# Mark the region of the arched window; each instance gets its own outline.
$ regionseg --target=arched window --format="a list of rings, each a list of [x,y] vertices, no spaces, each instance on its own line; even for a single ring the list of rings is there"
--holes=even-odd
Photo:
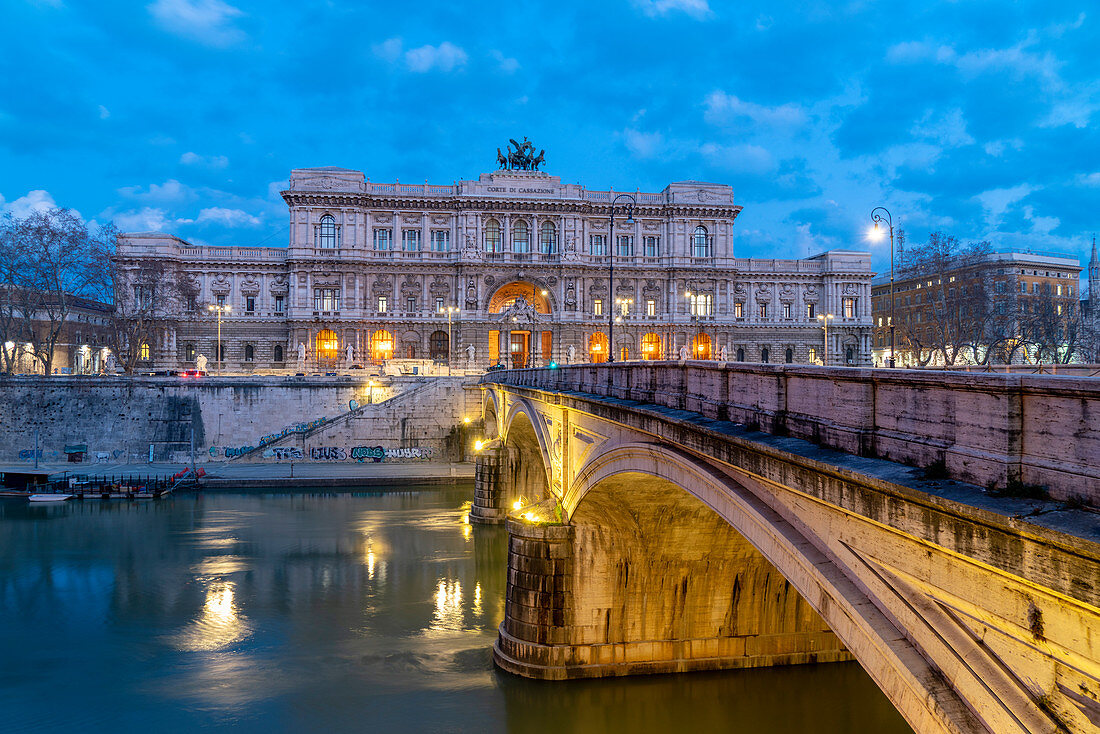
[[[736,360],[739,362],[745,362],[745,354],[743,348],[738,348],[736,354]]]
[[[485,244],[485,251],[489,253],[498,253],[502,251],[501,232],[501,228],[499,222],[495,219],[488,219],[485,224],[484,230]]]
[[[705,334],[700,334],[693,340],[692,358],[697,359],[711,359],[711,340],[709,335]]]
[[[339,346],[336,333],[328,329],[324,329],[317,333],[315,354],[317,360],[333,360],[337,359]]]
[[[142,343],[140,346],[140,359],[143,361],[147,361],[151,359],[151,349],[149,343]]]
[[[660,337],[654,333],[648,333],[643,336],[641,349],[643,359],[652,360],[657,360],[662,358],[661,341]]]
[[[692,238],[692,256],[698,258],[705,258],[710,257],[710,242],[707,230],[701,224],[695,228]]]
[[[250,362],[254,361],[255,350],[253,344],[246,344],[244,350],[244,358],[246,362]]]
[[[768,363],[770,354],[769,353],[769,349],[765,347],[761,351],[761,363]]]
[[[590,335],[589,342],[589,358],[592,363],[606,362],[608,357],[607,336],[602,332],[595,332]]]
[[[430,357],[435,360],[446,360],[448,357],[448,339],[447,332],[438,329],[429,336]]]
[[[512,248],[513,253],[530,253],[530,237],[528,225],[525,220],[519,220],[513,225]]]
[[[785,354],[785,359],[786,363],[793,363],[793,349],[787,347]]]
[[[391,333],[385,330],[377,330],[372,335],[370,341],[370,351],[372,360],[376,362],[393,358],[394,339]]]
[[[850,365],[854,364],[854,349],[849,346],[846,351],[846,363]]]
[[[326,214],[320,218],[319,223],[315,230],[315,242],[317,247],[322,248],[334,249],[339,246],[340,233],[336,223],[335,219],[332,215]]]
[[[539,245],[540,243],[540,253],[545,254],[556,254],[556,227],[551,221],[544,221],[540,228]]]
[[[284,362],[284,351],[282,345],[275,345],[273,353],[273,362]]]

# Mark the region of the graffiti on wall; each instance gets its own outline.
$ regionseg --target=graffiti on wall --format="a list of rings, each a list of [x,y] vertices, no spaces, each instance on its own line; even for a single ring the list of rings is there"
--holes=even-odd
[[[273,458],[277,460],[302,460],[304,455],[301,449],[294,447],[272,447],[264,450],[263,455],[266,458]]]
[[[290,434],[297,433],[304,433],[322,424],[327,420],[324,416],[315,420],[305,423],[299,423],[286,427],[278,432],[262,436],[259,440],[259,446],[263,446]]]

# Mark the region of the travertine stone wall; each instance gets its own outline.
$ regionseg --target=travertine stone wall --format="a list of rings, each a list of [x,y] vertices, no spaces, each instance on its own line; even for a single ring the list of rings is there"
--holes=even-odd
[[[503,668],[531,677],[552,679],[722,669],[848,660],[852,658],[821,618],[768,561],[709,507],[671,484],[639,474],[618,476],[588,494],[568,525],[538,526],[510,519],[509,582],[505,617],[495,657]]]
[[[36,430],[41,459],[46,462],[65,461],[64,446],[79,444],[88,446],[87,460],[114,463],[147,461],[151,443],[155,461],[184,461],[189,458],[192,429],[198,460],[227,460],[243,449],[259,446],[261,438],[290,426],[343,416],[295,444],[299,449],[320,446],[347,447],[356,443],[394,448],[423,445],[441,453],[448,432],[466,416],[476,417],[476,400],[462,388],[462,378],[434,378],[432,383],[413,378],[376,378],[372,388],[367,378],[208,377],[200,379],[172,378],[0,377],[0,462],[15,463],[32,459]],[[352,399],[367,407],[351,413]],[[255,452],[248,458],[265,460],[261,452]],[[276,445],[284,445],[299,434],[293,434]]]
[[[632,400],[695,412],[707,417],[755,426],[764,431],[809,439],[822,445],[864,456],[874,456],[926,468],[943,461],[951,478],[1003,488],[1012,483],[1044,486],[1057,500],[1078,496],[1100,505],[1100,380],[1094,378],[1009,374],[987,374],[775,365],[691,362],[637,363],[524,370],[484,378],[538,388],[575,391]]]

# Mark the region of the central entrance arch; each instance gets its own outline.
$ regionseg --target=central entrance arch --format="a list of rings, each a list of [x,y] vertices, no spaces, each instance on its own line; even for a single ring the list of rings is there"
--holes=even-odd
[[[518,280],[503,284],[491,296],[488,306],[489,313],[498,316],[500,328],[489,332],[490,362],[513,368],[520,368],[534,366],[553,359],[554,337],[552,326],[549,317],[552,311],[549,291],[533,282]]]

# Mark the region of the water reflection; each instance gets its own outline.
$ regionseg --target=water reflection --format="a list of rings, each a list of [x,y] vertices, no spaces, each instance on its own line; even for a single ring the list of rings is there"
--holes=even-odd
[[[520,679],[494,671],[489,654],[503,615],[507,538],[503,528],[468,524],[468,487],[368,494],[296,494],[182,495],[157,503],[85,503],[57,509],[0,502],[0,648],[6,652],[0,671],[0,732],[109,732],[151,729],[168,734],[203,729],[238,732],[363,731],[659,732],[694,723],[705,730],[792,732],[906,732],[898,716],[857,666],[827,666],[550,684]],[[65,690],[65,706],[56,705],[57,681],[81,681]]]

